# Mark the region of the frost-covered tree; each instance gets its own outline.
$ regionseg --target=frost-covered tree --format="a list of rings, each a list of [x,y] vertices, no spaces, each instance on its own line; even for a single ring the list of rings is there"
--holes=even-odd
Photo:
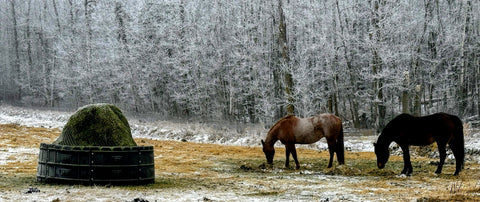
[[[472,118],[480,115],[479,95],[480,91],[480,13],[480,2],[473,0],[450,1],[442,0],[415,1],[411,0],[387,1],[383,0],[269,1],[252,0],[244,1],[161,0],[101,1],[96,0],[68,1],[51,0],[37,1],[0,0],[0,101],[27,106],[40,106],[74,108],[91,103],[106,102],[116,104],[126,111],[151,114],[160,118],[199,120],[225,120],[238,122],[271,124],[289,112],[303,117],[325,112],[338,114],[351,126],[381,128],[390,118],[401,112],[413,113],[419,115],[442,111]]]

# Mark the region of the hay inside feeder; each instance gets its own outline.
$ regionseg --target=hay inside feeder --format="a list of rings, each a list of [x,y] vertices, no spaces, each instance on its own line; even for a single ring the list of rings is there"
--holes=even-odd
[[[53,143],[54,144],[76,146],[135,146],[137,145],[133,139],[128,121],[119,108],[110,104],[91,104],[93,105],[88,105],[81,108],[70,117],[61,134]]]

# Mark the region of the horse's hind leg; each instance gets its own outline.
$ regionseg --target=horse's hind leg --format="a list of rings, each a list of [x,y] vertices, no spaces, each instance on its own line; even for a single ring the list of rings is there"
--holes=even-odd
[[[297,156],[296,149],[294,145],[293,144],[292,156],[294,160],[296,165],[296,167],[297,171],[300,167],[299,160],[298,162]]]
[[[344,146],[343,127],[341,127],[340,130],[339,134],[336,139],[335,148],[335,152],[337,155],[337,160],[340,166],[341,165],[345,164],[345,159]]]
[[[409,151],[409,146],[407,145],[400,145],[403,153],[404,167],[404,168],[401,173],[402,174],[406,174],[404,175],[410,176],[413,172],[413,168],[411,164],[410,156]]]
[[[450,147],[454,155],[456,162],[456,169],[454,175],[458,175],[462,168],[464,162],[464,158],[465,154],[464,155],[464,150],[461,144],[460,144],[454,140],[452,140],[449,144]]]
[[[335,151],[335,142],[333,141],[327,140],[328,147],[330,156],[329,160],[329,164],[328,164],[327,168],[331,168],[333,163],[333,159]]]
[[[438,143],[437,141],[438,147],[438,148],[440,156],[440,161],[436,171],[435,172],[436,174],[440,174],[442,171],[443,166],[445,161],[446,155],[446,144]]]
[[[286,156],[285,167],[288,168],[289,166],[290,149],[290,148],[287,142],[285,145]]]

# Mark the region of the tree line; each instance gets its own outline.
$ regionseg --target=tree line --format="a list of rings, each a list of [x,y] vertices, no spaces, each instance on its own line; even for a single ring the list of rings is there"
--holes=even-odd
[[[304,117],[326,112],[338,115],[354,127],[371,127],[380,128],[392,117],[402,112],[420,115],[441,111],[458,115],[464,118],[478,117],[480,113],[480,12],[480,0],[369,0],[365,1],[355,0],[296,1],[284,0],[267,1],[257,0],[236,1],[220,0],[205,1],[197,0],[140,0],[118,1],[84,0],[0,0],[0,98],[2,102],[21,105],[72,109],[90,103],[107,102],[134,113],[151,113],[163,119],[224,120],[248,123],[271,123],[288,113]]]

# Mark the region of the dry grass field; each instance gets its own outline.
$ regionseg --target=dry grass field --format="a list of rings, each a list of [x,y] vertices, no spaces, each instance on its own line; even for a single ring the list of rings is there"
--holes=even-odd
[[[376,158],[373,152],[346,152],[346,164],[327,169],[328,152],[302,148],[297,150],[301,166],[300,170],[284,169],[284,148],[278,147],[273,167],[265,166],[265,159],[260,147],[231,146],[171,141],[161,141],[146,139],[135,139],[139,145],[153,145],[155,149],[155,184],[140,186],[122,186],[108,185],[88,186],[78,185],[44,184],[36,182],[36,174],[39,144],[43,142],[50,143],[62,132],[57,129],[52,129],[29,127],[13,124],[2,124],[0,130],[0,201],[133,201],[137,199],[152,201],[268,201],[480,201],[480,164],[466,161],[464,170],[457,176],[452,176],[454,165],[450,160],[444,167],[444,174],[434,175],[437,160],[418,156],[412,156],[414,171],[413,176],[406,177],[397,176],[403,166],[402,156],[391,156],[386,168],[381,170],[376,168]],[[28,193],[29,188],[37,188],[40,192]]]

